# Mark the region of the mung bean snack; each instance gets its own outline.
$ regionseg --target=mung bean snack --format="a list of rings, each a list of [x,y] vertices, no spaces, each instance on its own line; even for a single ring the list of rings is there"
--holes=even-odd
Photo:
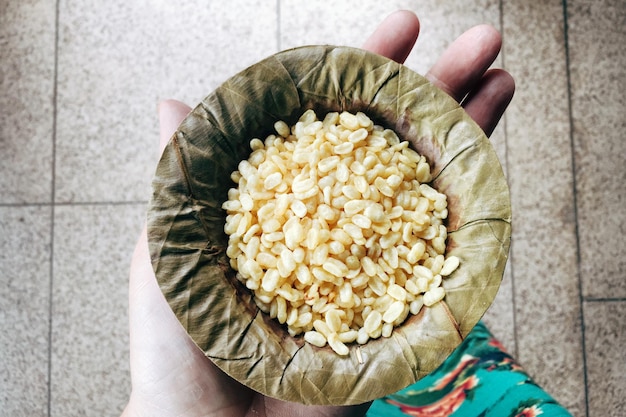
[[[310,46],[277,53],[232,77],[202,101],[181,124],[165,149],[156,171],[148,216],[148,237],[153,267],[163,294],[186,331],[207,357],[234,379],[268,396],[308,404],[356,405],[396,391],[425,376],[439,366],[471,330],[494,299],[502,278],[510,241],[510,207],[507,183],[494,151],[483,132],[453,99],[405,66],[366,51],[346,47]]]
[[[441,278],[451,274],[460,263],[457,257],[444,258],[447,231],[443,223],[448,214],[446,197],[426,184],[431,181],[429,165],[424,158],[408,147],[408,141],[401,141],[393,131],[374,124],[364,113],[331,112],[320,122],[313,110],[307,110],[291,130],[282,120],[275,123],[278,136],[270,135],[263,142],[256,138],[251,141],[252,153],[248,159],[241,162],[232,176],[239,188],[229,190],[229,199],[222,206],[230,214],[226,217],[225,232],[230,236],[227,252],[237,276],[254,294],[254,301],[261,310],[286,325],[290,335],[294,336],[304,333],[304,340],[318,347],[328,344],[338,355],[348,355],[347,343],[365,344],[371,338],[390,337],[394,326],[403,323],[409,313],[416,315],[423,305],[431,306],[445,297]]]

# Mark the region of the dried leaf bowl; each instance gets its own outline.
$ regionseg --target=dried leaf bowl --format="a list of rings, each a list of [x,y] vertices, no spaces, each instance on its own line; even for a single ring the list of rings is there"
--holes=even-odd
[[[232,77],[198,104],[182,123],[167,146],[157,167],[148,214],[148,239],[153,266],[163,294],[186,331],[210,360],[232,377],[259,392],[282,400],[313,404],[358,404],[395,392],[433,371],[460,343],[492,303],[501,281],[509,249],[511,216],[508,187],[493,148],[483,132],[453,99],[432,85],[426,79],[398,63],[359,49],[329,46],[310,46],[279,52]],[[292,123],[309,107],[321,115],[329,111],[363,111],[377,123],[394,130],[430,162],[434,188],[448,196],[448,236],[446,252],[461,259],[460,267],[442,282],[447,294],[443,301],[422,310],[395,329],[391,337],[371,340],[365,345],[350,345],[350,354],[342,358],[329,348],[318,348],[305,343],[301,337],[292,337],[276,322],[257,309],[248,290],[239,283],[225,253],[228,238],[224,233],[225,212],[220,208],[233,184],[229,175],[250,152],[249,140],[271,134],[275,121],[282,120]]]

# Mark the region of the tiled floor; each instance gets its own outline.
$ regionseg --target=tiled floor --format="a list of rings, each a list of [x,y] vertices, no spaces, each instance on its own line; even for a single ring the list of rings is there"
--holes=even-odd
[[[129,394],[127,314],[127,270],[131,251],[142,223],[157,153],[156,102],[172,96],[193,105],[233,73],[279,50],[303,44],[328,43],[359,46],[383,16],[400,7],[416,11],[422,20],[422,36],[406,64],[423,73],[452,39],[477,23],[490,23],[502,31],[505,45],[497,64],[511,72],[517,81],[517,95],[492,138],[509,178],[514,214],[512,251],[502,290],[485,321],[544,387],[577,416],[618,416],[626,414],[626,331],[626,119],[626,3],[622,0],[519,1],[503,0],[298,1],[294,0],[207,2],[44,0],[0,1],[0,416],[117,416]]]

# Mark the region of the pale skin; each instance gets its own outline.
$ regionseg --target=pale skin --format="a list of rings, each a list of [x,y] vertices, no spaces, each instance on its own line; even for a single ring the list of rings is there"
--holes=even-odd
[[[370,404],[346,407],[308,406],[284,402],[264,396],[249,389],[232,379],[216,367],[193,343],[170,309],[159,288],[149,260],[145,228],[134,251],[130,271],[129,301],[130,357],[132,388],[129,402],[122,417],[148,416],[167,417],[253,417],[283,417],[305,416],[318,417],[363,416]],[[426,75],[429,80],[460,102],[468,113],[489,136],[492,132],[514,94],[513,78],[503,70],[489,69],[499,52],[501,45],[501,35],[491,26],[482,25],[471,28],[450,45]],[[363,48],[403,63],[411,51],[419,34],[419,21],[413,12],[399,11],[387,17],[364,43]],[[160,136],[161,151],[191,108],[179,101],[169,100],[159,104]]]

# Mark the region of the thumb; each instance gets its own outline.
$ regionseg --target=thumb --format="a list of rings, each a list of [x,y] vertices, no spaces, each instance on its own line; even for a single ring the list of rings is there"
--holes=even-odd
[[[160,138],[159,151],[162,152],[169,140],[175,132],[182,121],[188,114],[192,108],[179,101],[170,99],[169,100],[165,100],[159,103],[158,110],[160,129]]]

